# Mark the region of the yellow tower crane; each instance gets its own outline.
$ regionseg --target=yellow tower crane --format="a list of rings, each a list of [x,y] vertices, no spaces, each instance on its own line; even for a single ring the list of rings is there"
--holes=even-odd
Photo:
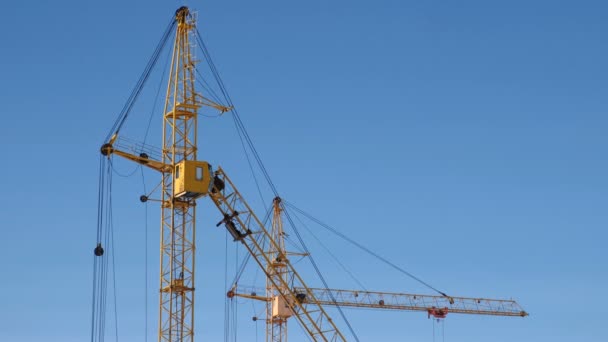
[[[265,266],[280,259],[275,252],[285,250],[273,238],[221,168],[214,172],[210,164],[197,160],[197,122],[198,110],[203,104],[225,112],[231,109],[218,104],[197,93],[195,89],[195,61],[192,55],[191,36],[195,30],[195,21],[187,7],[182,7],[176,11],[175,19],[177,26],[172,57],[171,68],[163,114],[163,137],[162,160],[154,160],[144,153],[138,155],[128,152],[132,148],[117,143],[118,133],[114,134],[101,148],[101,153],[108,158],[116,155],[148,167],[161,173],[162,179],[161,199],[160,286],[159,324],[158,341],[194,341],[195,242],[195,213],[196,199],[208,195],[220,211],[223,217],[218,226],[223,224],[236,242],[241,242],[261,268],[266,272]],[[289,279],[267,272],[269,286],[280,299],[281,307],[287,306],[289,311],[301,324],[314,341],[346,341],[321,304],[317,303],[314,292],[308,288],[304,281],[285,257],[283,269],[293,276]],[[265,241],[272,246],[272,253],[262,249],[261,241]],[[104,255],[99,244],[95,251],[97,256]],[[302,299],[303,294],[308,297],[305,305]],[[142,202],[149,199],[145,196],[141,196]]]
[[[102,154],[109,156],[114,154],[139,163],[160,172],[162,178],[161,187],[160,296],[158,341],[194,341],[194,316],[195,262],[196,249],[195,240],[195,213],[196,199],[209,191],[212,177],[210,164],[197,160],[197,111],[203,105],[214,107],[223,112],[229,109],[212,102],[201,96],[195,89],[195,61],[193,57],[192,33],[195,27],[195,21],[187,7],[182,7],[175,12],[176,30],[163,115],[162,160],[152,160],[145,154],[135,155],[117,148],[113,145],[117,138],[116,133],[101,149]],[[142,196],[143,201],[148,199]]]
[[[448,313],[500,316],[525,317],[529,314],[514,300],[509,300],[429,295],[357,290],[350,290],[319,288],[300,288],[294,285],[293,289],[299,302],[307,305],[312,299],[316,305],[331,306],[410,311],[422,311],[427,313],[429,317],[445,318]],[[292,316],[289,306],[283,305],[278,293],[283,292],[273,286],[273,282],[267,281],[265,296],[257,294],[265,292],[258,288],[235,285],[228,293],[229,297],[240,297],[266,302],[266,338],[267,342],[287,341],[287,319]],[[266,266],[268,278],[273,277],[289,278],[289,270],[283,266],[289,262],[287,256],[301,254],[286,252],[285,247],[285,234],[283,227],[281,212],[283,211],[281,199],[277,197],[273,201],[272,237],[277,244],[270,247],[267,253],[273,257]]]
[[[286,266],[287,257],[283,235],[284,233],[281,218],[280,220],[281,208],[279,205],[273,205],[273,216],[271,228],[271,236],[273,240],[277,242],[276,246],[271,244],[267,252],[270,256],[270,262],[266,266],[266,272],[267,276],[266,283],[266,298],[269,299],[266,303],[266,334],[268,341],[287,341],[287,319],[291,314],[290,310],[283,302],[280,292],[285,292],[284,289],[277,289],[272,283],[277,283],[281,286],[289,281],[288,274],[288,270]],[[280,281],[272,282],[270,278],[275,278]]]

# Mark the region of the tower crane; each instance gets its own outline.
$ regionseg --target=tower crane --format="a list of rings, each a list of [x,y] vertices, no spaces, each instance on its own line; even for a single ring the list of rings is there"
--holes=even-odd
[[[176,12],[175,19],[176,29],[163,116],[162,160],[153,160],[146,154],[135,155],[113,146],[119,134],[114,134],[109,141],[102,146],[101,153],[106,156],[117,155],[144,165],[161,173],[161,185],[160,284],[158,341],[194,341],[194,321],[195,257],[196,253],[195,236],[195,213],[196,197],[208,190],[211,170],[210,164],[197,160],[197,111],[203,105],[208,103],[195,89],[195,61],[192,55],[192,33],[196,25],[187,7],[181,7]],[[218,105],[212,105],[222,111],[228,110]],[[142,201],[148,200],[142,195]]]
[[[428,317],[445,318],[448,313],[500,316],[524,317],[529,314],[514,300],[460,297],[437,295],[428,295],[388,292],[318,288],[311,288],[305,289],[294,286],[293,290],[303,303],[307,305],[310,301],[308,295],[312,293],[315,303],[324,306],[332,306],[409,311],[422,311],[427,313]],[[261,301],[266,303],[266,338],[267,342],[287,341],[287,321],[292,315],[287,306],[281,306],[280,289],[273,287],[273,282],[268,281],[265,289],[265,296],[258,294],[264,291],[258,288],[234,285],[228,293],[228,297],[238,297]],[[273,214],[271,235],[276,244],[269,247],[267,253],[274,256],[266,266],[268,276],[285,278],[289,276],[289,271],[283,266],[288,262],[287,257],[293,253],[285,251],[285,234],[283,226],[281,213],[283,209],[281,198],[277,197],[273,201]]]
[[[163,125],[161,158],[154,158],[145,153],[133,153],[134,149],[118,142],[119,131],[126,114],[101,148],[101,153],[107,159],[118,156],[159,172],[161,176],[160,199],[161,217],[160,230],[160,280],[158,342],[194,341],[196,227],[196,203],[198,198],[207,197],[215,204],[221,216],[217,226],[224,226],[235,242],[241,243],[265,274],[267,281],[266,291],[268,332],[273,341],[285,341],[287,337],[287,319],[293,316],[313,341],[342,342],[347,340],[324,308],[328,305],[351,306],[379,305],[384,308],[411,310],[423,309],[438,317],[446,313],[441,298],[435,298],[437,306],[428,307],[432,296],[396,295],[394,301],[389,301],[386,293],[358,292],[310,288],[292,264],[283,242],[279,200],[275,200],[272,233],[267,230],[221,167],[214,170],[210,163],[198,159],[198,110],[203,106],[214,108],[223,113],[232,109],[208,99],[195,90],[196,61],[193,54],[196,30],[196,19],[185,5],[177,10],[171,26],[176,28],[166,95],[162,118]],[[508,315],[508,301],[482,300],[493,306],[485,309],[479,300],[478,313],[469,308],[472,299],[449,297],[450,312]],[[96,257],[103,257],[103,249],[99,242],[94,252]],[[400,304],[399,299],[414,299],[414,303]],[[244,296],[236,288],[231,295]],[[140,197],[142,202],[149,201],[146,195]],[[525,315],[522,309],[519,315]]]
[[[161,195],[160,288],[158,341],[194,341],[195,245],[195,207],[197,198],[209,197],[220,211],[222,218],[218,225],[223,225],[235,240],[241,243],[264,271],[266,265],[278,260],[284,260],[283,268],[290,278],[270,273],[266,274],[270,286],[274,289],[281,307],[286,307],[314,341],[347,341],[343,335],[299,274],[288,260],[262,248],[262,241],[271,245],[272,252],[285,249],[274,240],[221,167],[214,171],[209,163],[197,159],[197,126],[198,109],[202,106],[210,106],[222,112],[231,110],[204,97],[195,90],[195,72],[196,62],[192,55],[195,21],[187,7],[181,7],[176,12],[175,19],[176,29],[171,66],[163,115],[163,137],[162,158],[156,161],[145,153],[135,154],[129,151],[134,150],[118,142],[118,129],[101,148],[101,153],[108,158],[115,155],[155,170],[161,174]],[[98,244],[94,254],[99,257],[103,256],[103,248]],[[144,195],[140,198],[144,203],[149,198]]]

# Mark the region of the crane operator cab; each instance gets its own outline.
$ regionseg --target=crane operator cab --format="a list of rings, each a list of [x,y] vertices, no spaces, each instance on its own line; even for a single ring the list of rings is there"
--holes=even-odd
[[[174,171],[174,182],[173,193],[175,198],[188,199],[195,199],[207,195],[212,190],[213,184],[213,174],[211,165],[204,161],[183,160],[176,165]]]

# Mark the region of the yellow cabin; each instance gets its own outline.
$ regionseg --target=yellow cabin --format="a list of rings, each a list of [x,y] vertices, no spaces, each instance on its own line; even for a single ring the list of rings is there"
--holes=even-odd
[[[174,196],[177,198],[183,198],[194,199],[206,195],[210,192],[213,185],[212,178],[212,169],[210,164],[204,161],[197,161],[185,160],[175,165],[174,176]]]

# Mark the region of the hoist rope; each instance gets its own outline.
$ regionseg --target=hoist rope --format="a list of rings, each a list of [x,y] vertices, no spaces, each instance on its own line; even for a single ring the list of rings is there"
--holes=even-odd
[[[144,322],[144,341],[147,342],[148,340],[148,261],[148,203],[147,200],[144,204],[144,263]],[[144,168],[140,168],[142,181],[143,193],[147,195],[147,189],[145,181],[145,175],[143,169]]]
[[[224,311],[224,342],[228,342],[229,338],[228,336],[229,332],[229,319],[228,321],[229,311],[230,299],[227,295],[225,298]],[[229,231],[225,230],[225,235],[224,268],[224,288],[225,290],[228,286],[228,232]]]
[[[432,320],[433,324],[432,322],[433,327],[432,328],[433,338],[433,342],[437,341],[436,340],[436,337],[435,330],[439,330],[441,331],[441,336],[442,342],[445,342],[445,319],[437,319],[433,318]],[[438,328],[436,329],[435,326],[435,321],[436,319]]]
[[[100,155],[98,190],[98,209],[96,235],[96,246],[93,267],[93,283],[92,304],[91,327],[91,342],[102,341],[102,337],[103,331],[102,326],[104,323],[105,314],[103,312],[102,302],[104,289],[104,270],[107,258],[102,255],[98,255],[98,248],[103,248],[103,228],[104,216],[103,212],[105,188],[105,158]]]
[[[302,210],[297,207],[292,203],[285,201],[287,206],[306,217],[312,221],[358,248],[393,268],[398,271],[423,285],[432,290],[440,294],[445,297],[449,297],[448,295],[432,286],[424,281],[385,258],[374,252],[360,243],[347,236],[341,232],[316,218],[306,212]]]
[[[103,342],[105,338],[106,326],[106,318],[108,287],[108,272],[111,267],[113,301],[114,311],[114,333],[116,341],[118,341],[118,318],[115,255],[114,246],[114,235],[112,211],[112,172],[111,161],[106,161],[106,157],[100,156],[99,178],[98,191],[98,211],[96,241],[96,247],[94,251],[93,274],[92,310],[91,319],[91,342]]]
[[[98,198],[97,233],[96,239],[97,245],[94,260],[92,320],[91,333],[91,342],[100,342],[104,341],[107,294],[108,253],[111,253],[113,291],[115,338],[118,342],[118,318],[115,269],[114,236],[112,220],[111,183],[112,171],[122,177],[128,177],[134,174],[140,168],[139,164],[131,173],[125,175],[118,172],[114,168],[112,160],[102,155],[100,160]],[[175,27],[175,19],[172,17],[154,51],[135,86],[105,139],[104,143],[109,141],[114,134],[118,134],[146,83]],[[149,132],[151,117],[145,132],[144,143],[139,147],[143,151],[146,147],[145,140]],[[147,340],[147,291],[146,294],[145,309],[146,313],[145,326],[145,336]],[[147,260],[147,206],[146,209],[146,226],[145,239]],[[154,111],[160,90],[159,85],[152,111]],[[147,290],[147,263],[146,261],[145,278],[145,284]],[[145,193],[145,182],[142,169],[142,178]],[[165,61],[165,71],[168,65]],[[103,248],[107,249],[104,254]]]
[[[118,342],[118,316],[117,299],[116,272],[115,251],[114,228],[113,224],[112,185],[112,175],[110,172],[109,176],[110,180],[109,184],[108,209],[108,219],[110,240],[109,247],[112,265],[113,298],[114,310],[115,341]]]
[[[255,327],[255,331],[256,341],[257,342],[259,341],[258,336],[259,338],[258,334],[259,336],[258,330],[258,326],[257,319],[254,323]],[[253,300],[252,302],[251,301],[253,307]]]
[[[236,301],[234,303],[233,321],[234,319],[234,342],[237,342],[238,324],[238,307]],[[235,249],[235,274],[237,271],[239,256],[239,246],[240,245],[236,244],[234,245]]]
[[[139,153],[146,152],[151,156],[158,153],[157,159],[160,160],[162,157],[162,150],[156,151],[153,152],[151,149],[159,149],[157,148],[146,144],[154,115],[165,79],[169,65],[171,50],[168,50],[158,86],[156,90],[154,101],[151,107],[146,129],[144,134],[143,141],[140,145]],[[149,210],[148,201],[145,201],[144,206],[144,341],[148,341],[148,279],[149,269],[147,259],[148,261],[148,208]],[[145,174],[143,169],[140,164],[143,194],[147,197],[149,195],[147,189],[145,179]],[[156,191],[156,187],[152,192]]]
[[[142,147],[146,145],[146,143],[151,126],[152,121],[161,90],[165,80],[165,75],[167,74],[167,70],[169,65],[171,50],[168,50],[167,56],[165,62],[158,87],[156,92],[155,99],[151,108],[151,109],[148,121],[143,140]]]
[[[156,47],[145,68],[131,93],[111,129],[104,142],[108,142],[113,134],[118,134],[121,129],[146,82],[151,73],[152,70],[156,64],[157,60],[174,28],[176,22],[174,18],[172,17],[159,42]]]

